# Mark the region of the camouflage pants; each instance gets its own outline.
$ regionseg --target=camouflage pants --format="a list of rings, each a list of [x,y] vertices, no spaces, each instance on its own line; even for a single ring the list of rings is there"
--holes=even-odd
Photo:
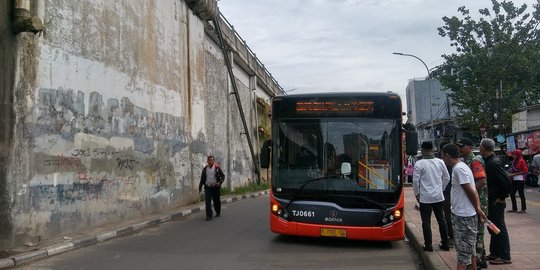
[[[485,214],[487,217],[488,213],[488,205],[487,190],[488,189],[484,188],[478,191],[479,194],[480,204],[482,210]],[[484,238],[485,224],[480,222],[480,220],[479,219],[478,226],[477,242],[482,244],[482,249],[484,245]]]
[[[478,218],[478,229],[476,245],[477,261],[477,266],[480,266],[480,268],[484,268],[488,266],[487,265],[485,258],[486,253],[484,241],[485,224]],[[482,188],[484,189],[479,190],[480,207],[487,217],[488,214],[488,207],[487,188]]]
[[[478,220],[477,216],[466,217],[462,217],[452,214],[452,224],[454,232],[455,249],[456,249],[458,263],[466,265],[470,265],[472,262],[472,257],[477,255],[475,247],[477,240],[477,234]]]

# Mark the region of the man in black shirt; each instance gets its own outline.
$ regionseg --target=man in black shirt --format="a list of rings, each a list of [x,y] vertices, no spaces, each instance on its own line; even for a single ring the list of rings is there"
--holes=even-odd
[[[220,190],[221,186],[225,179],[225,176],[222,170],[218,165],[214,163],[214,156],[208,156],[207,161],[208,165],[203,168],[200,180],[199,187],[199,194],[202,190],[202,188],[204,185],[205,195],[206,220],[211,220],[213,215],[211,204],[213,199],[214,206],[214,210],[216,211],[216,217],[220,216],[221,207],[220,196]]]
[[[488,189],[488,219],[496,225],[500,229],[500,233],[496,234],[490,229],[488,229],[491,236],[490,246],[489,248],[490,254],[484,258],[492,264],[507,264],[511,263],[509,236],[505,223],[504,215],[506,206],[505,200],[509,194],[511,184],[505,171],[498,157],[495,156],[494,151],[495,143],[492,139],[484,138],[480,144],[480,154],[483,156]]]

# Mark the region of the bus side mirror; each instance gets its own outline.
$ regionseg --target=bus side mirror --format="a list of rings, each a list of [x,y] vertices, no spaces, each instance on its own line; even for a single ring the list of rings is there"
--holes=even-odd
[[[270,164],[271,144],[271,140],[268,140],[264,142],[260,152],[260,160],[261,168],[265,168],[265,169],[269,168]]]
[[[418,155],[417,154],[418,148],[418,134],[416,131],[412,131],[406,130],[405,133],[405,138],[406,148],[405,150],[407,155],[414,156]]]
[[[346,176],[350,175],[351,171],[351,164],[347,162],[343,162],[341,165],[341,173],[344,177],[348,177]]]

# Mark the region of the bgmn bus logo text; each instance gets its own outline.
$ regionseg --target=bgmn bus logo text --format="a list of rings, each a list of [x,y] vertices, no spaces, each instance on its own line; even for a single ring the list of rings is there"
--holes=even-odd
[[[343,219],[342,218],[332,217],[325,217],[325,222],[343,222]]]

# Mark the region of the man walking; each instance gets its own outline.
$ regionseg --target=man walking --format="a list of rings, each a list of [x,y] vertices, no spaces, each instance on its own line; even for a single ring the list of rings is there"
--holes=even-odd
[[[211,220],[213,215],[212,208],[212,200],[213,200],[216,217],[220,216],[221,207],[220,196],[220,189],[223,182],[224,182],[225,176],[222,170],[218,165],[214,163],[214,156],[208,156],[207,161],[207,165],[203,168],[200,180],[199,187],[199,194],[202,190],[203,185],[204,186],[205,194],[205,199],[206,221]]]
[[[505,171],[498,157],[495,156],[494,152],[495,142],[491,139],[485,138],[480,141],[480,152],[484,160],[488,189],[488,219],[496,225],[501,232],[497,234],[488,228],[491,238],[489,250],[490,254],[485,257],[492,264],[507,264],[511,263],[509,236],[505,223],[504,215],[506,206],[505,200],[509,195],[511,184]]]
[[[471,269],[476,269],[476,246],[478,222],[486,222],[486,217],[480,207],[479,198],[476,191],[473,174],[469,167],[464,163],[459,160],[459,148],[454,144],[448,144],[443,149],[443,157],[444,161],[448,167],[452,168],[451,206],[452,216],[452,224],[454,232],[455,245],[457,256],[457,270],[466,269],[468,265],[471,265]]]
[[[463,161],[472,171],[475,182],[475,187],[479,195],[481,209],[486,215],[488,212],[487,186],[486,175],[483,165],[484,162],[481,156],[475,156],[472,150],[473,142],[467,138],[461,138],[456,144],[459,148]],[[478,264],[481,268],[487,268],[487,264],[485,258],[485,249],[484,238],[485,226],[483,222],[479,222],[478,225],[476,248]]]
[[[449,251],[448,234],[444,214],[444,203],[443,188],[449,183],[449,174],[445,165],[441,159],[434,157],[433,148],[433,144],[430,140],[421,144],[422,159],[415,163],[413,175],[413,189],[417,200],[420,204],[420,210],[424,240],[424,251],[433,251],[432,243],[431,220],[431,212],[434,212],[438,225],[441,239],[440,250]]]

